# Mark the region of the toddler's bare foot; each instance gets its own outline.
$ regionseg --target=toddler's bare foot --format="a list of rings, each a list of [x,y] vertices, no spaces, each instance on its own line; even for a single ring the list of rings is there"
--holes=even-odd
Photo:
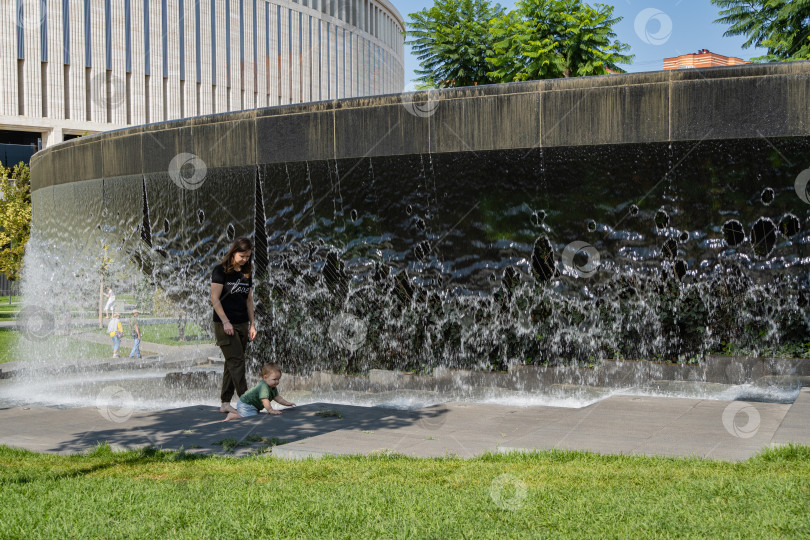
[[[220,410],[221,413],[237,413],[236,409],[229,403],[222,403]]]
[[[228,421],[235,419],[241,418],[241,417],[238,413],[234,412],[229,412],[223,422]]]

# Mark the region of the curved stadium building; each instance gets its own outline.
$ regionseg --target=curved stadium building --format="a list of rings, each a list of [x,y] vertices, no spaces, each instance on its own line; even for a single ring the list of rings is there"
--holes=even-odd
[[[151,0],[1,0],[0,9],[0,162],[5,164],[28,160],[33,151],[85,134],[172,119],[269,106],[396,92],[402,91],[404,80],[404,27],[401,15],[388,0]]]

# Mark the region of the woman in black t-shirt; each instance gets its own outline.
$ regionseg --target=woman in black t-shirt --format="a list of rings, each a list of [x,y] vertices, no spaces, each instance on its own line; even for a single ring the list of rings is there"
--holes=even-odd
[[[254,321],[254,306],[252,292],[252,243],[247,237],[240,237],[235,240],[223,259],[213,270],[211,288],[211,300],[214,310],[214,331],[217,345],[221,348],[225,362],[221,393],[221,402],[220,413],[235,412],[230,402],[235,392],[240,396],[247,391],[244,352],[248,342],[253,340],[257,333]]]

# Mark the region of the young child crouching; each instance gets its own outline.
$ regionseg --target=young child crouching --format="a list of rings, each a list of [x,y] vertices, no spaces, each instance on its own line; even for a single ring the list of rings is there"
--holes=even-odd
[[[282,412],[274,410],[271,405],[271,400],[275,401],[281,405],[294,408],[295,404],[286,400],[279,395],[277,389],[282,373],[280,367],[275,363],[267,363],[262,366],[261,371],[262,380],[255,386],[240,396],[237,406],[237,412],[229,412],[224,421],[228,421],[233,419],[253,416],[257,415],[262,408],[266,409],[269,414],[279,415]]]

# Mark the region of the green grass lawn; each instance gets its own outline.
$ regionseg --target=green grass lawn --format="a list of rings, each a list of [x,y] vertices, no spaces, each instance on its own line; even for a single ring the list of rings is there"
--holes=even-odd
[[[0,296],[0,304],[3,304],[8,305],[9,301],[9,297],[10,296],[6,295],[4,296]],[[15,303],[20,302],[22,298],[23,297],[19,296],[12,295],[11,300],[12,304]]]
[[[20,333],[10,329],[0,329],[0,364],[15,360],[13,356],[16,343]]]
[[[208,342],[212,343],[215,341],[206,335],[197,323],[188,322],[185,331],[185,341],[180,342],[178,338],[178,328],[176,323],[152,324],[147,321],[146,324],[142,322],[140,326],[142,335],[142,341],[167,345],[181,345],[198,344]],[[125,336],[130,337],[129,319],[125,320]]]
[[[387,455],[368,457],[329,457],[318,460],[288,461],[264,455],[250,458],[199,457],[150,449],[115,454],[104,446],[87,455],[67,457],[42,455],[0,447],[0,492],[3,502],[2,537],[185,538],[502,538],[577,537],[604,538],[718,537],[727,538],[793,538],[810,536],[810,446],[792,446],[766,452],[741,464],[690,459],[602,456],[588,453],[555,451],[526,455],[488,455],[475,459],[418,459]]]
[[[26,341],[19,331],[10,329],[0,329],[0,364],[7,362],[21,360],[17,353],[20,347],[25,347],[34,357],[38,354],[52,356],[56,350],[59,354],[71,358],[104,358],[112,355],[112,344],[106,345],[89,342],[79,339],[62,336],[52,336],[44,340]]]

